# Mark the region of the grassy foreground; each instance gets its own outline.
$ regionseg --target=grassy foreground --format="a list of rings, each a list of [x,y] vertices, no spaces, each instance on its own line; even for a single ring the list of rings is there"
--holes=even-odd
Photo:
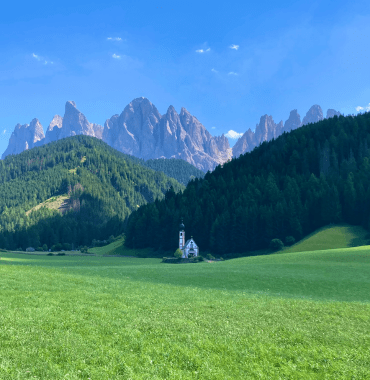
[[[0,253],[0,379],[232,379],[370,379],[370,246],[305,253],[288,253],[243,258],[221,262],[180,265],[163,264],[157,259],[55,256],[41,256]]]

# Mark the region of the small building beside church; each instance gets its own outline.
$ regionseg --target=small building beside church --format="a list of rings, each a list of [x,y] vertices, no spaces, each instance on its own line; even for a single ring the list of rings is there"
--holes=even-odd
[[[184,222],[182,222],[179,227],[179,247],[183,254],[182,258],[194,257],[199,255],[199,248],[192,237],[186,241],[185,240],[185,227],[183,223]]]

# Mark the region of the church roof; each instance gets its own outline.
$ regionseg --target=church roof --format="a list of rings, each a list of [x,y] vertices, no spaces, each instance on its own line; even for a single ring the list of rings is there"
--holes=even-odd
[[[193,241],[196,248],[197,247],[198,247],[194,240],[195,239],[188,239],[185,244],[184,246],[186,247],[190,242],[191,241]]]

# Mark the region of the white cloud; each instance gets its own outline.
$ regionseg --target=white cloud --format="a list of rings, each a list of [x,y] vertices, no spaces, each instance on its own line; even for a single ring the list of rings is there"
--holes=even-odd
[[[225,135],[225,137],[233,139],[237,139],[241,137],[242,135],[243,137],[243,133],[239,133],[232,130],[229,130]]]
[[[112,57],[116,59],[120,59],[121,57],[119,55],[113,54]]]
[[[107,40],[120,41],[123,39],[119,37],[111,38],[113,37],[108,37]]]
[[[363,107],[359,106],[355,108],[357,112],[363,111],[368,112],[370,111],[370,102],[369,105],[365,107]]]
[[[239,75],[237,73],[233,72],[229,72],[228,75]]]
[[[232,49],[238,50],[239,46],[240,45],[234,45],[234,44],[229,47]]]
[[[211,71],[217,73],[219,72],[213,68],[212,67]]]
[[[201,49],[196,50],[197,53],[201,53],[208,52],[212,49],[209,48],[205,50]]]
[[[6,129],[4,129],[3,134],[6,134]]]
[[[39,61],[43,60],[45,65],[49,63],[52,64],[55,62],[45,60],[44,58],[33,53],[33,55],[32,53],[33,58],[37,59]]]
[[[212,127],[211,129],[216,129],[216,127]]]

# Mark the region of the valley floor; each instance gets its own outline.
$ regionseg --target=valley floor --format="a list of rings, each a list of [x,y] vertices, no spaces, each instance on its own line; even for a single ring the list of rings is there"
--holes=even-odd
[[[190,265],[176,265],[162,264],[160,259],[68,256],[43,256],[0,253],[0,379],[60,379],[255,379],[259,378],[324,379],[370,379],[370,331],[370,247],[352,248],[300,253],[285,253]]]

